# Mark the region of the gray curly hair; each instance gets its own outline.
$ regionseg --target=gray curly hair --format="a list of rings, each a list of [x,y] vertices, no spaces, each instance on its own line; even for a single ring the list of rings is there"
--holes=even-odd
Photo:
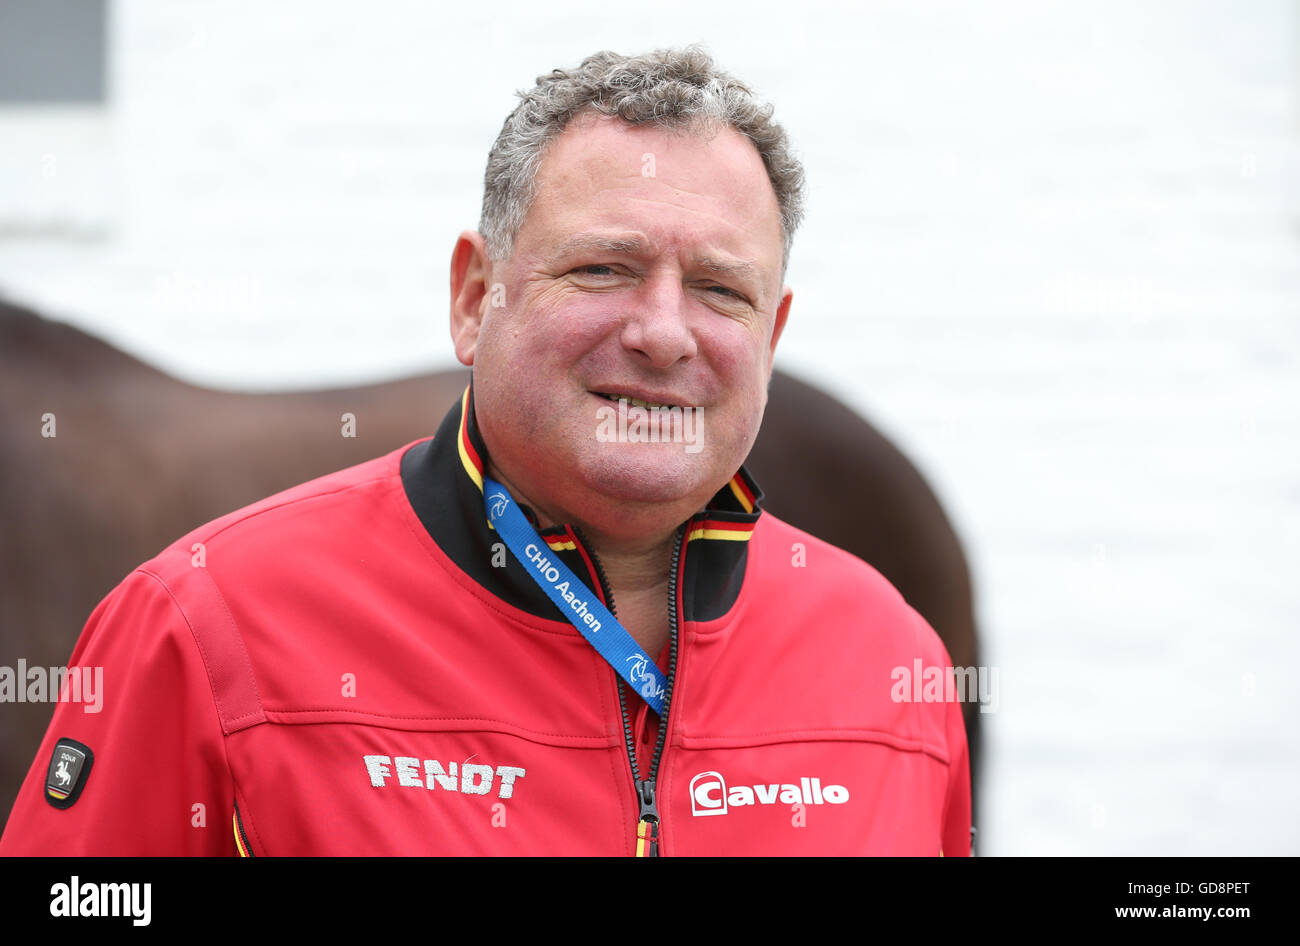
[[[788,261],[793,235],[803,217],[803,168],[793,153],[783,127],[772,120],[773,107],[757,100],[747,86],[716,67],[704,48],[692,45],[681,49],[664,49],[631,58],[604,50],[586,58],[576,70],[556,70],[537,78],[534,89],[517,93],[522,101],[508,116],[490,152],[487,165],[480,227],[489,257],[495,261],[510,257],[514,241],[536,193],[536,176],[547,148],[577,115],[589,111],[616,117],[630,124],[654,124],[668,128],[692,130],[727,125],[752,140],[763,161],[779,204],[784,245],[783,272]]]

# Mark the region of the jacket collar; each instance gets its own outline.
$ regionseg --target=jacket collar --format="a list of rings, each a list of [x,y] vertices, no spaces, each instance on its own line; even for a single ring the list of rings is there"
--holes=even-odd
[[[553,620],[561,617],[557,608],[518,562],[506,551],[488,525],[483,501],[483,474],[488,454],[475,420],[471,385],[447,414],[434,437],[411,446],[401,458],[400,473],[408,501],[435,543],[473,580],[506,602],[531,614]],[[761,513],[762,492],[743,466],[702,510],[686,521],[679,582],[684,620],[705,621],[723,616],[734,604],[743,582],[750,538]],[[601,565],[577,528],[566,524],[538,530],[550,548],[610,606]],[[521,507],[536,527],[536,518],[527,507]]]

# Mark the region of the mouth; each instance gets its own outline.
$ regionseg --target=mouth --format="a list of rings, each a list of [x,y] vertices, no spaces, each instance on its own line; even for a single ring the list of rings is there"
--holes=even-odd
[[[664,409],[679,408],[684,406],[665,400],[650,398],[641,398],[625,392],[608,392],[592,391],[596,396],[604,398],[614,403],[626,402],[630,405],[648,409]]]

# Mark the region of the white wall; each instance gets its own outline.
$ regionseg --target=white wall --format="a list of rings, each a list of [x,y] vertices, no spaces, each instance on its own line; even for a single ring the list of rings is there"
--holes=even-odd
[[[781,353],[787,366],[831,388],[893,432],[933,478],[970,546],[989,661],[1001,674],[986,797],[985,853],[1300,854],[1294,794],[1300,768],[1292,668],[1299,665],[1300,465],[1300,259],[1297,254],[1297,9],[1289,3],[950,3],[794,4],[756,14],[753,3],[658,2],[640,5],[483,5],[457,11],[426,3],[124,1],[114,6],[111,89],[112,194],[80,237],[0,239],[0,289],[91,328],[197,382],[256,387],[352,382],[448,362],[446,267],[455,234],[476,224],[485,154],[514,97],[535,75],[605,47],[627,52],[703,39],[721,63],[772,99],[805,158],[811,186],[808,222],[796,241],[790,276],[797,300]],[[72,167],[78,156],[25,135],[0,188],[60,187],[38,164],[54,147]]]

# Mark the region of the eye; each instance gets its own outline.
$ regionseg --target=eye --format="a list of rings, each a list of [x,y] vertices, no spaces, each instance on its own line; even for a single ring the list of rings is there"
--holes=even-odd
[[[614,270],[612,266],[601,264],[591,264],[578,267],[572,272],[595,276],[605,276],[614,275]],[[604,272],[592,272],[595,270],[599,270]]]
[[[712,294],[734,299],[740,302],[746,303],[750,302],[744,295],[728,287],[720,285],[713,285],[705,287],[706,291]]]

